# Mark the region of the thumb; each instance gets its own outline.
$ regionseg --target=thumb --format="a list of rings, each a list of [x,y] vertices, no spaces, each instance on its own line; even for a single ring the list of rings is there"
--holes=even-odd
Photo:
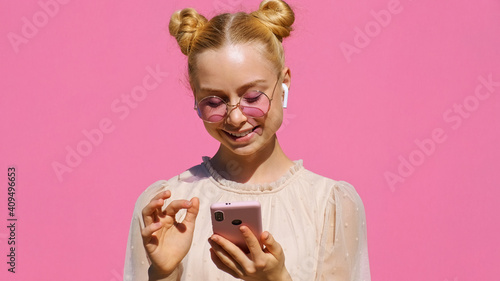
[[[185,218],[184,220],[185,222],[194,223],[196,219],[199,209],[199,200],[197,197],[193,197],[190,201],[191,201],[191,206],[187,209],[187,213]]]
[[[261,236],[261,240],[263,244],[270,253],[274,256],[278,258],[282,255],[282,248],[281,246],[268,231],[264,231]]]

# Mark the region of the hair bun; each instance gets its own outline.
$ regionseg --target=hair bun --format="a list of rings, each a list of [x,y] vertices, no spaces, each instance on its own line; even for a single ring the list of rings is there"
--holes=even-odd
[[[202,27],[207,23],[207,19],[203,16],[198,13],[195,9],[191,8],[185,8],[185,9],[177,11],[173,14],[170,20],[169,27],[169,31],[172,36],[175,37],[178,43],[183,54],[188,55],[192,43],[201,27]]]
[[[284,38],[289,36],[292,29],[292,25],[295,19],[294,13],[287,3],[283,1],[279,0],[263,0],[260,5],[258,10],[250,14],[257,18],[271,30],[277,37],[280,41]]]

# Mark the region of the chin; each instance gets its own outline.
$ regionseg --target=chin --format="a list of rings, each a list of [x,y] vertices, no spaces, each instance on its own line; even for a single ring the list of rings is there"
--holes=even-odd
[[[250,145],[243,146],[239,147],[235,147],[231,145],[227,144],[223,144],[226,148],[228,150],[237,155],[244,156],[252,155],[259,151],[259,148],[254,147],[252,144]]]

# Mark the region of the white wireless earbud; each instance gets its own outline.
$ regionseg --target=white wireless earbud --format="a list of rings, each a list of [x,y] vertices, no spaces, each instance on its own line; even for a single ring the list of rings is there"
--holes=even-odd
[[[284,97],[283,104],[283,108],[287,108],[288,93],[289,91],[288,86],[284,83],[282,83],[282,86],[284,90]]]

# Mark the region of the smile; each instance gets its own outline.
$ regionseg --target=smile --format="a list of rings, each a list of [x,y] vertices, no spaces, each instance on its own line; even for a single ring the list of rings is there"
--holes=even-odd
[[[225,131],[229,134],[236,137],[242,137],[247,135],[253,131],[253,127],[252,129],[245,132],[237,133],[235,133]]]

